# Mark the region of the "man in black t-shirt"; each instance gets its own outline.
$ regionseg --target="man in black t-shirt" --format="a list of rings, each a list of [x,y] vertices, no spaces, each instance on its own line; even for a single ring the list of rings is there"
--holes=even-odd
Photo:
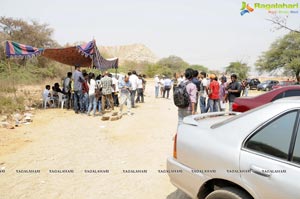
[[[236,74],[232,74],[231,77],[231,84],[230,82],[226,89],[228,92],[229,109],[229,111],[232,111],[232,105],[234,101],[234,100],[236,97],[240,97],[241,91],[241,85],[238,81],[237,83],[237,76]]]

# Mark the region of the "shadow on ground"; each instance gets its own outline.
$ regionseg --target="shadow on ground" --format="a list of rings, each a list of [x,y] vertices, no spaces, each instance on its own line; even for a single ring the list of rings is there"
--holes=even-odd
[[[177,190],[169,194],[166,199],[191,199],[190,197],[180,190],[178,188]]]

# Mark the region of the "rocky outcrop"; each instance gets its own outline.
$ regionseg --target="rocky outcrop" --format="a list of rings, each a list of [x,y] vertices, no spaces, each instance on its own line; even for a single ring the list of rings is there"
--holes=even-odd
[[[118,57],[119,59],[120,64],[124,63],[126,61],[145,62],[155,63],[158,59],[154,53],[146,46],[142,44],[132,44],[132,45],[112,46],[101,46],[99,47],[100,53],[104,55],[104,57],[108,58],[109,57]]]

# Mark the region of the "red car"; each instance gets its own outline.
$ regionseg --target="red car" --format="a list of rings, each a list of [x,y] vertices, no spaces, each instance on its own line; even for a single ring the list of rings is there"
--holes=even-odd
[[[273,90],[257,96],[253,97],[240,97],[235,99],[233,104],[232,107],[233,111],[238,112],[244,112],[257,107],[268,103],[284,97],[296,96],[300,96],[300,86],[298,85],[293,85],[291,86],[286,86]]]

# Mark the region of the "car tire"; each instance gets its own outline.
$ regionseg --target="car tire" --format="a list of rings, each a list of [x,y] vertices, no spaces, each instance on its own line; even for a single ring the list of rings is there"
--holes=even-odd
[[[244,191],[240,189],[233,187],[225,187],[220,189],[219,189],[212,192],[208,195],[207,196],[205,199],[252,199],[252,197]]]

